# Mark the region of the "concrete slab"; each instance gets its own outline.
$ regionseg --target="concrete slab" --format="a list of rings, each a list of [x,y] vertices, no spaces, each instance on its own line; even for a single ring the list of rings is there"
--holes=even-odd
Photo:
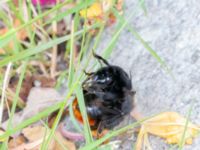
[[[147,16],[145,16],[142,10],[137,6],[137,2],[132,0],[125,0],[125,14],[127,18],[133,10],[138,9],[137,13],[129,22],[130,26],[135,27],[138,32],[149,44],[167,64],[172,71],[175,78],[175,80],[165,71],[161,67],[159,64],[133,35],[126,30],[123,31],[120,36],[116,46],[109,61],[124,68],[126,70],[131,72],[133,77],[132,78],[133,86],[137,93],[136,95],[139,111],[146,116],[165,111],[175,111],[186,116],[193,103],[191,116],[191,120],[193,123],[200,124],[200,45],[200,2],[197,0],[175,0],[146,0]],[[170,148],[171,146],[164,143],[164,141],[156,137],[151,137],[150,140],[154,150],[165,150]],[[99,50],[99,54],[107,46],[114,32],[113,28],[109,28],[104,35]],[[191,146],[185,146],[184,150],[200,150],[200,137],[197,137]],[[129,144],[122,149],[131,149]]]

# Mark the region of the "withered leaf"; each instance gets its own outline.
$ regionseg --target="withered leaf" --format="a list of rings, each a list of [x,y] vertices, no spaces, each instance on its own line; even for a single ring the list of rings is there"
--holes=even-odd
[[[158,115],[143,122],[141,126],[140,133],[139,131],[136,147],[137,150],[140,150],[142,146],[142,143],[149,145],[147,135],[150,134],[164,138],[168,144],[180,144],[182,140],[184,132],[185,132],[185,143],[183,144],[192,144],[193,138],[195,138],[200,131],[200,127],[190,122],[188,123],[186,131],[185,128],[186,122],[187,120],[179,114],[175,112],[165,112]]]
[[[22,133],[24,137],[29,141],[24,143],[20,142],[19,141],[17,147],[15,144],[15,148],[11,147],[13,146],[13,141],[11,142],[9,142],[9,148],[15,150],[13,149],[18,150],[24,149],[29,150],[36,150],[40,149],[43,141],[45,137],[47,137],[49,133],[45,127],[41,126],[31,126],[33,127],[28,127],[24,129],[23,129]],[[57,131],[56,130],[54,138],[51,140],[49,145],[48,146],[48,150],[63,150],[63,146],[67,149],[74,150],[76,149],[75,144],[71,142],[66,139]]]

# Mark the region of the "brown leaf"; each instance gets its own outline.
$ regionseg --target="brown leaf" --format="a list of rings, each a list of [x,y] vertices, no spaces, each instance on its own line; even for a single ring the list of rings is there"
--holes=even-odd
[[[24,28],[20,30],[16,33],[16,36],[17,40],[22,41],[24,41],[27,37],[28,39],[28,34],[25,28]],[[11,40],[5,47],[0,49],[1,52],[3,52],[3,54],[7,52],[5,51],[7,50],[13,50],[14,46],[14,42],[13,41],[15,40]],[[13,18],[13,27],[16,28],[17,28],[22,25],[22,23],[18,18],[14,17]],[[10,29],[6,27],[5,27],[1,29],[0,30],[0,36],[3,36],[4,35],[11,30],[12,29]],[[32,28],[34,31],[33,25]],[[4,49],[6,48],[6,50]]]
[[[121,12],[122,10],[123,5],[124,1],[125,0],[118,0],[117,5],[116,6],[117,10]]]
[[[32,76],[26,76],[23,81],[20,91],[19,95],[21,99],[25,102],[27,101],[27,98],[31,89],[33,86],[33,81],[34,81]],[[19,81],[19,77],[15,76],[16,77],[11,78],[10,85],[9,83],[9,87],[15,94],[17,86],[17,85]]]
[[[29,94],[26,106],[23,111],[23,114],[21,115],[21,119],[24,120],[29,118],[33,116],[42,111],[50,106],[54,105],[55,104],[62,100],[63,100],[63,98],[55,89],[51,88],[45,88],[35,87],[33,88],[32,88]]]
[[[45,136],[46,129],[44,127],[40,126],[33,126],[35,127],[29,126],[31,127],[28,127],[22,130],[22,134],[30,141],[28,142],[32,142],[37,140],[40,139],[40,138]]]
[[[72,142],[67,140],[62,136],[60,132],[56,131],[55,135],[58,141],[63,144],[63,147],[64,145],[67,149],[72,150],[76,150],[75,144]],[[55,150],[63,150],[63,148],[57,141],[55,144]]]
[[[41,126],[36,126],[32,127],[28,127],[24,129],[23,130],[22,132],[24,136],[28,141],[27,143],[23,142],[18,142],[19,144],[14,147],[16,148],[12,147],[13,141],[11,142],[9,142],[9,148],[15,148],[12,150],[19,150],[23,149],[30,150],[37,150],[41,148],[41,145],[45,137],[48,137],[49,132],[47,131],[45,127]],[[76,149],[75,144],[71,142],[66,139],[57,131],[55,133],[55,137],[51,140],[49,145],[48,146],[48,150],[62,150],[65,148],[67,149],[74,150]],[[64,145],[64,148],[63,147]]]
[[[56,80],[52,78],[41,75],[36,75],[38,76],[33,76],[34,83],[35,82],[37,81],[40,82],[40,87],[46,87],[53,88],[56,84]]]
[[[21,87],[19,95],[21,99],[25,102],[26,102],[28,97],[29,93],[33,86],[35,86],[34,84],[40,84],[36,86],[44,87],[54,87],[56,83],[55,79],[53,79],[49,77],[43,76],[44,75],[31,76],[27,75],[24,79]],[[16,75],[15,77],[11,78],[11,80],[9,84],[9,89],[11,89],[15,94],[17,86],[19,79]],[[11,97],[11,102],[13,98],[14,97]],[[12,94],[9,90],[8,93],[9,91],[12,96]]]
[[[39,148],[44,140],[45,137],[48,137],[48,133],[49,134],[46,129],[45,127],[41,126],[35,126],[31,127],[32,126],[28,127],[22,130],[23,135],[27,138],[25,139],[28,139],[29,143],[28,142],[29,146],[30,147],[32,148],[30,149],[37,147],[39,150]],[[55,143],[55,141],[53,140],[51,141],[50,142],[49,147],[53,150],[52,148],[54,147]]]
[[[12,149],[20,145],[25,143],[26,142],[26,138],[25,140],[24,136],[20,135],[19,136],[10,140],[8,145],[9,149]]]
[[[32,117],[50,106],[51,106],[63,100],[63,98],[55,89],[51,88],[45,88],[35,87],[31,89],[29,94],[25,108],[21,111],[15,114],[13,120],[13,127],[17,126],[19,123],[27,119]],[[2,127],[5,129],[6,129],[8,120],[7,121],[3,123]]]
[[[40,145],[43,141],[43,139],[40,139],[33,142],[29,143],[23,143],[14,147],[9,147],[9,150],[39,150],[40,149]]]
[[[6,54],[5,50],[0,48],[0,55],[2,55]]]

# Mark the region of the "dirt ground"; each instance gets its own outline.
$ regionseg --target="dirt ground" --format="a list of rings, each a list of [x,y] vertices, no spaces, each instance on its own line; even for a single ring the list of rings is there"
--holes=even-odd
[[[160,65],[134,36],[126,30],[122,32],[110,60],[109,61],[124,68],[127,72],[131,71],[133,87],[136,92],[137,106],[140,112],[145,116],[165,111],[175,111],[186,117],[191,106],[192,107],[192,111],[190,119],[192,123],[200,124],[200,45],[200,4],[198,0],[193,0],[189,1],[185,0],[162,0],[164,1],[156,0],[146,0],[147,16],[145,16],[142,10],[137,6],[137,2],[134,0],[126,0],[125,13],[127,17],[134,10],[138,10],[136,14],[129,22],[130,26],[135,27],[138,32],[158,54],[166,63],[171,70],[175,78],[174,80],[166,71],[164,71]],[[172,146],[165,144],[162,139],[151,137],[150,139],[153,150],[166,150],[172,148]],[[114,31],[112,28],[109,28],[103,36],[101,45],[98,52],[100,52],[107,46]],[[184,150],[200,150],[200,137],[197,137],[191,146],[185,146]],[[131,143],[124,145],[123,149],[133,149],[129,147]]]

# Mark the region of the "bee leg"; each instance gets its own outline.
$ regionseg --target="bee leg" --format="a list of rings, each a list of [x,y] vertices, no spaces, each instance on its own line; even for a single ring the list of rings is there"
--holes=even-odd
[[[94,73],[96,72],[87,72],[85,69],[83,70],[84,74],[88,76],[86,79],[86,80],[83,81],[82,85],[87,84],[85,83],[92,79],[92,75],[96,74]]]
[[[103,119],[102,117],[102,122],[104,125],[106,129],[112,129],[116,126],[119,125],[122,120],[123,120],[124,116],[123,116],[120,114],[111,114],[109,115],[105,115]]]
[[[86,72],[86,70],[83,70],[84,74],[88,76],[90,76],[94,74],[94,72]]]
[[[99,124],[99,125],[97,129],[97,139],[101,138],[108,133],[108,131],[106,128],[105,130],[105,126],[103,122],[101,121]],[[102,143],[105,144],[106,144],[110,141],[108,140],[104,142]]]
[[[110,64],[102,57],[98,55],[93,51],[93,55],[99,62],[101,65],[101,60],[105,65],[110,66]]]
[[[101,137],[101,133],[102,133],[104,127],[102,123],[102,121],[101,121],[98,126],[97,131],[97,138],[100,138]]]

